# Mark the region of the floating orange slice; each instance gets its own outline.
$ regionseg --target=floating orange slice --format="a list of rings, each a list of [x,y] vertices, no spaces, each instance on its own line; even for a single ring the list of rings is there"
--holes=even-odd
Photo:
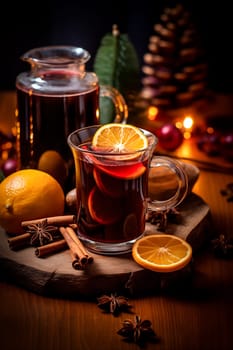
[[[142,162],[136,162],[132,164],[126,165],[120,165],[112,166],[101,164],[100,165],[100,161],[97,166],[99,170],[109,175],[110,176],[120,179],[130,180],[135,179],[140,176],[146,171],[146,167],[144,166]]]
[[[167,234],[154,234],[152,235],[145,236],[136,241],[132,248],[132,255],[135,261],[142,266],[147,269],[158,272],[172,272],[180,269],[184,267],[191,261],[192,257],[192,248],[190,244],[184,240],[176,236]]]
[[[100,171],[95,168],[94,167],[93,174],[96,184],[100,190],[101,191],[108,196],[109,196],[113,198],[117,198],[121,197],[125,195],[125,185],[124,180],[120,179],[118,179],[115,177],[110,176],[107,172]]]
[[[111,224],[117,221],[121,218],[122,214],[122,202],[120,199],[116,198],[112,198],[103,194],[98,188],[99,187],[94,187],[91,191],[88,198],[88,208],[91,216],[93,220],[100,224],[102,224],[106,225]]]

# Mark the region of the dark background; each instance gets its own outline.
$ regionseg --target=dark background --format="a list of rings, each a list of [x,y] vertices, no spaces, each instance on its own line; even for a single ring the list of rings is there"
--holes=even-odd
[[[1,29],[0,89],[14,89],[16,75],[22,71],[26,70],[25,63],[21,62],[20,57],[23,53],[35,47],[60,44],[80,46],[88,50],[92,57],[87,66],[87,70],[92,70],[93,59],[104,35],[110,32],[114,23],[118,24],[121,33],[127,33],[137,52],[140,64],[142,64],[143,56],[147,51],[148,39],[153,33],[153,25],[159,22],[159,18],[165,6],[172,6],[179,3],[183,3],[186,9],[191,12],[193,19],[200,34],[207,57],[207,61],[209,68],[209,85],[212,90],[227,93],[233,91],[233,72],[232,33],[233,21],[230,1],[224,0],[212,2],[202,1],[171,1],[143,0],[139,1],[127,0],[106,1],[102,0],[95,1],[89,0],[69,0],[59,1],[51,0],[35,2],[23,0],[13,5],[9,0],[1,11],[0,31]]]

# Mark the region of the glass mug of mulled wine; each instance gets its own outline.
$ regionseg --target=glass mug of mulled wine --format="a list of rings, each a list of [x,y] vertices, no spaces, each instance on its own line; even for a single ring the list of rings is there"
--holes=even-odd
[[[72,131],[85,126],[96,124],[101,124],[100,107],[100,97],[104,96],[110,99],[115,110],[115,117],[114,121],[124,123],[127,121],[128,113],[127,105],[122,95],[114,88],[109,86],[99,85],[98,78],[94,72],[86,72],[85,65],[90,58],[90,53],[82,48],[70,46],[50,46],[36,48],[29,51],[22,55],[21,59],[29,64],[31,69],[28,71],[20,73],[16,78],[17,105],[16,112],[16,121],[17,149],[19,161],[19,168],[37,168],[38,162],[41,155],[48,150],[56,150],[68,164],[73,157],[67,144],[67,137]]]
[[[145,234],[146,216],[149,205],[153,210],[164,212],[178,205],[186,197],[188,186],[187,176],[180,163],[167,157],[154,156],[154,151],[158,141],[157,136],[146,130],[140,129],[148,141],[148,145],[143,149],[125,153],[117,152],[110,152],[99,149],[93,148],[93,137],[100,126],[96,125],[83,128],[76,130],[69,135],[67,140],[74,157],[76,180],[78,235],[88,249],[95,253],[105,255],[116,255],[130,252],[135,241]]]

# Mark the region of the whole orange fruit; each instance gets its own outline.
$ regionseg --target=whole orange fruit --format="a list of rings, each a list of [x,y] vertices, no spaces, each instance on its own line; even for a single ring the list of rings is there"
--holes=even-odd
[[[53,216],[64,215],[65,199],[65,195],[61,186],[55,178],[43,171],[35,169],[23,169],[25,170],[20,170],[13,173],[4,179],[0,184],[0,224],[9,234],[19,234],[23,232],[21,225],[22,220],[23,221]]]
[[[46,172],[52,176],[63,186],[67,178],[68,172],[67,165],[65,161],[62,157],[57,151],[53,150],[46,150],[40,157],[38,163],[38,169]]]

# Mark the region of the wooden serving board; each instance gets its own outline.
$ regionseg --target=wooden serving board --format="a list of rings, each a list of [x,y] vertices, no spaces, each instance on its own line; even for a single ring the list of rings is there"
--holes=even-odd
[[[71,258],[68,249],[64,251],[45,258],[38,258],[35,254],[35,248],[30,247],[17,251],[10,250],[7,239],[8,238],[4,230],[0,228],[0,277],[25,288],[33,292],[43,295],[69,298],[92,297],[116,292],[127,293],[134,295],[139,295],[147,293],[158,293],[165,284],[172,284],[172,281],[183,281],[186,277],[190,275],[190,265],[181,271],[165,274],[150,271],[143,268],[136,263],[130,254],[114,256],[104,256],[93,254],[94,262],[88,266],[86,270],[75,270],[71,264]],[[210,211],[208,205],[198,196],[191,192],[179,208],[180,216],[180,220],[179,224],[172,224],[168,222],[166,232],[176,235],[186,240],[192,245],[194,253],[204,245],[209,238],[210,232]],[[146,234],[150,234],[158,232],[155,226],[147,223],[146,228]]]

